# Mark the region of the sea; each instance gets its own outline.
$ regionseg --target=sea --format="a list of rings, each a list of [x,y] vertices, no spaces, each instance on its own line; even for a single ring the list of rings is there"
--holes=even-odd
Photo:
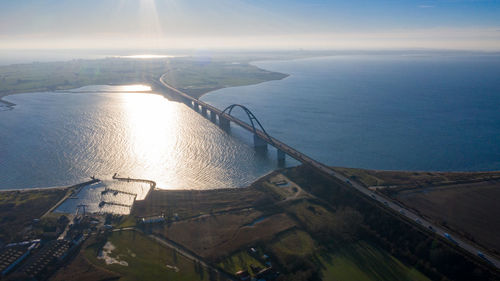
[[[267,61],[253,63],[260,68],[290,74],[285,80],[272,81],[256,85],[223,89],[206,94],[202,100],[219,108],[224,108],[231,104],[241,104],[250,109],[263,125],[268,133],[306,154],[328,165],[383,170],[452,171],[477,171],[500,170],[500,56],[483,54],[474,56],[438,54],[432,55],[400,55],[356,55],[325,57],[283,61]],[[242,120],[247,117],[240,113]]]
[[[344,55],[280,61],[261,61],[252,63],[261,68],[289,74],[285,79],[247,86],[220,89],[204,95],[201,99],[222,109],[232,104],[241,104],[250,109],[269,134],[302,152],[328,165],[374,169],[448,171],[477,171],[500,170],[500,56],[486,54],[464,55],[398,55]],[[4,100],[16,104],[13,108],[3,106],[0,110],[0,189],[13,189],[70,185],[86,180],[91,176],[110,180],[114,173],[127,177],[155,180],[160,189],[214,189],[246,186],[258,178],[280,167],[273,147],[263,153],[254,150],[250,134],[233,126],[230,135],[183,104],[171,101],[158,94],[105,88],[93,87],[90,91],[29,93],[6,96]],[[232,112],[243,120],[249,120],[244,112],[236,109]],[[287,158],[285,166],[298,165],[293,159]]]

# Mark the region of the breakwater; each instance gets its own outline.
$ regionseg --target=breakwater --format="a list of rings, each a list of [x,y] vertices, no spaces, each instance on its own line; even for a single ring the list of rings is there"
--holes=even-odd
[[[156,182],[151,180],[143,179],[132,178],[128,177],[126,178],[122,177],[118,177],[117,174],[118,173],[115,173],[112,178],[116,180],[131,182],[139,182],[146,183],[150,184],[150,185],[152,189],[156,188]]]

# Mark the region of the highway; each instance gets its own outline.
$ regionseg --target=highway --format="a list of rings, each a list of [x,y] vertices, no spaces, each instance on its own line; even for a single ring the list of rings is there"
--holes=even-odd
[[[360,192],[384,205],[385,207],[389,208],[419,225],[449,240],[450,240],[443,235],[446,233],[450,234],[453,241],[450,241],[473,255],[478,257],[478,252],[482,252],[487,262],[493,265],[497,268],[500,268],[500,264],[499,260],[479,249],[475,246],[458,238],[449,231],[439,226],[428,221],[411,211],[401,206],[397,203],[393,201],[378,195],[375,193],[369,190],[360,184],[351,180],[340,174],[332,171],[331,175],[347,183]]]
[[[378,202],[402,216],[407,218],[424,228],[444,237],[454,244],[473,255],[478,256],[479,251],[483,255],[482,259],[499,269],[500,269],[500,261],[496,258],[489,254],[467,241],[462,240],[440,226],[432,223],[428,221],[409,210],[401,206],[394,201],[380,196],[369,190],[360,184],[347,178],[341,174],[337,173],[331,168],[317,161],[293,148],[278,140],[266,134],[262,131],[254,128],[245,122],[237,118],[227,114],[223,114],[222,111],[202,101],[195,99],[162,81],[165,74],[159,78],[160,84],[179,95],[186,100],[193,101],[205,108],[220,115],[247,130],[258,135],[261,139],[295,159],[304,164],[308,165],[324,174],[338,179],[348,184],[369,198]],[[446,238],[443,234],[449,233],[453,239]]]

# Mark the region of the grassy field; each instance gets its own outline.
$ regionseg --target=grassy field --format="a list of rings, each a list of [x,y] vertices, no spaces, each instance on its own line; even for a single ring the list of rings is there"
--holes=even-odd
[[[288,212],[294,215],[294,216],[302,225],[306,229],[311,232],[315,232],[320,231],[324,229],[331,228],[335,228],[337,221],[334,214],[323,207],[306,200],[302,200],[291,204],[285,207]]]
[[[74,281],[89,281],[87,280],[99,281],[118,280],[121,276],[117,273],[98,267],[88,262],[88,260],[84,257],[83,253],[80,252],[77,256],[66,265],[59,269],[49,280],[52,281],[65,281],[69,280]]]
[[[285,78],[288,75],[264,70],[244,62],[236,64],[219,60],[205,61],[200,63],[199,59],[189,58],[148,59],[111,58],[93,60],[74,60],[63,62],[49,62],[0,66],[0,97],[14,93],[48,91],[71,89],[88,85],[131,84],[144,83],[148,84],[153,79],[158,79],[162,74],[167,73],[166,80],[170,83],[196,98],[209,91],[226,87],[247,85]]]
[[[283,213],[262,217],[262,212],[249,210],[224,214],[199,217],[195,219],[177,222],[154,231],[159,234],[168,238],[184,246],[202,257],[212,260],[219,260],[225,256],[257,241],[268,240],[272,239],[274,235],[295,226],[295,222]],[[251,223],[260,218],[262,219],[254,224]]]
[[[379,191],[387,196],[391,197],[419,213],[444,226],[450,228],[455,232],[466,238],[482,245],[493,252],[500,254],[500,239],[497,234],[500,230],[500,220],[497,215],[500,211],[497,200],[500,196],[500,172],[419,172],[383,171],[343,168],[334,168],[338,171],[367,186],[386,186]]]
[[[253,257],[249,255],[248,251],[242,250],[228,257],[216,265],[221,268],[225,271],[233,274],[241,270],[247,270],[251,273],[257,273],[253,272],[250,266],[251,265],[262,268],[265,266],[259,261]]]
[[[374,281],[378,280],[383,281],[425,281],[429,279],[415,269],[407,266],[402,263],[385,251],[375,248],[366,243],[362,242],[357,244],[347,245],[341,248],[333,254],[321,256],[320,260],[323,267],[322,274],[323,280],[346,280],[369,281]]]
[[[66,189],[52,189],[42,190],[38,189],[31,191],[14,191],[0,192],[0,241],[7,242],[24,239],[28,232],[30,231],[25,228],[31,225],[34,219],[39,218],[62,198],[66,195],[67,191]]]
[[[456,182],[469,182],[500,178],[500,172],[426,172],[394,171],[369,170],[350,168],[334,167],[335,170],[359,182],[368,187],[371,186],[395,186],[412,188],[417,187],[448,184]]]
[[[473,240],[500,254],[500,224],[498,198],[500,198],[500,180],[493,180],[476,183],[450,185],[428,188],[422,188],[407,190],[397,193],[396,198],[404,204],[416,210],[439,223],[451,228],[468,238]]]
[[[293,230],[293,231],[285,233],[278,237],[276,241],[269,246],[274,255],[278,257],[288,256],[305,257],[309,256],[313,254],[315,250],[315,243],[308,233],[300,230]]]
[[[288,76],[284,74],[268,71],[260,69],[250,64],[237,62],[205,62],[193,64],[189,61],[185,61],[177,60],[174,67],[170,70],[167,73],[165,82],[194,97],[198,97],[207,92],[231,86],[239,86],[255,84],[272,80],[279,80]]]
[[[23,64],[4,66],[0,66],[0,96],[13,93],[23,92],[46,91],[60,90],[74,88],[89,85],[112,84],[134,84],[143,82],[152,77],[158,76],[165,68],[163,64],[157,61],[149,60],[103,59],[101,60],[74,60],[66,62],[55,62]]]
[[[252,206],[270,204],[275,201],[271,195],[256,188],[239,188],[237,189],[211,190],[202,191],[190,190],[154,190],[143,200],[135,203],[132,215],[138,217],[156,215],[163,213],[167,216],[171,216],[176,213],[180,219],[183,219],[199,215],[231,210],[247,208]]]
[[[117,273],[122,276],[119,280],[126,281],[139,280],[150,281],[163,280],[209,280],[209,273],[206,268],[199,265],[170,249],[166,248],[140,233],[133,231],[113,232],[106,240],[116,248],[110,252],[110,256],[128,264],[127,265],[115,264],[107,265],[102,259],[98,259],[97,255],[101,249],[102,244],[95,244],[84,250],[85,256],[89,261],[98,266]]]
[[[357,230],[362,220],[362,216],[356,211],[348,207],[339,208],[334,211],[327,210],[326,208],[309,200],[302,200],[286,205],[285,210],[300,222],[301,226],[310,233],[327,235],[336,235],[346,237],[346,239],[355,238]]]

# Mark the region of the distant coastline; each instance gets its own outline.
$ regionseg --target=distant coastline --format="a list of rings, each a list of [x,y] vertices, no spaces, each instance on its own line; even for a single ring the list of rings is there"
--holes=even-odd
[[[194,94],[186,93],[190,96],[196,99],[200,99],[201,98],[205,95],[212,92],[222,89],[231,88],[242,87],[247,86],[251,86],[260,84],[272,81],[282,80],[290,76],[289,74],[284,73],[285,76],[281,78],[277,79],[272,79],[251,84],[243,85],[238,85],[223,87],[211,89],[204,92],[202,92],[198,94]]]
[[[163,60],[157,60],[152,65],[143,65],[145,60],[135,59],[108,58],[96,60],[82,60],[62,62],[53,62],[16,65],[20,69],[12,75],[10,71],[12,65],[0,66],[0,75],[5,82],[0,85],[0,104],[4,104],[7,108],[12,109],[16,104],[5,100],[4,97],[16,94],[40,92],[69,92],[82,87],[94,85],[118,85],[147,84],[151,86],[151,81],[156,79],[168,72],[167,77],[172,77],[171,85],[197,99],[210,92],[221,89],[231,87],[253,85],[275,80],[282,80],[290,75],[266,70],[251,64],[247,61],[240,61],[235,64],[228,61],[215,61],[201,69],[194,58],[185,58],[180,62],[174,61],[166,67]],[[86,71],[77,71],[73,69],[86,69]],[[84,91],[88,92],[107,92],[105,91]],[[96,71],[100,75],[93,75]]]

